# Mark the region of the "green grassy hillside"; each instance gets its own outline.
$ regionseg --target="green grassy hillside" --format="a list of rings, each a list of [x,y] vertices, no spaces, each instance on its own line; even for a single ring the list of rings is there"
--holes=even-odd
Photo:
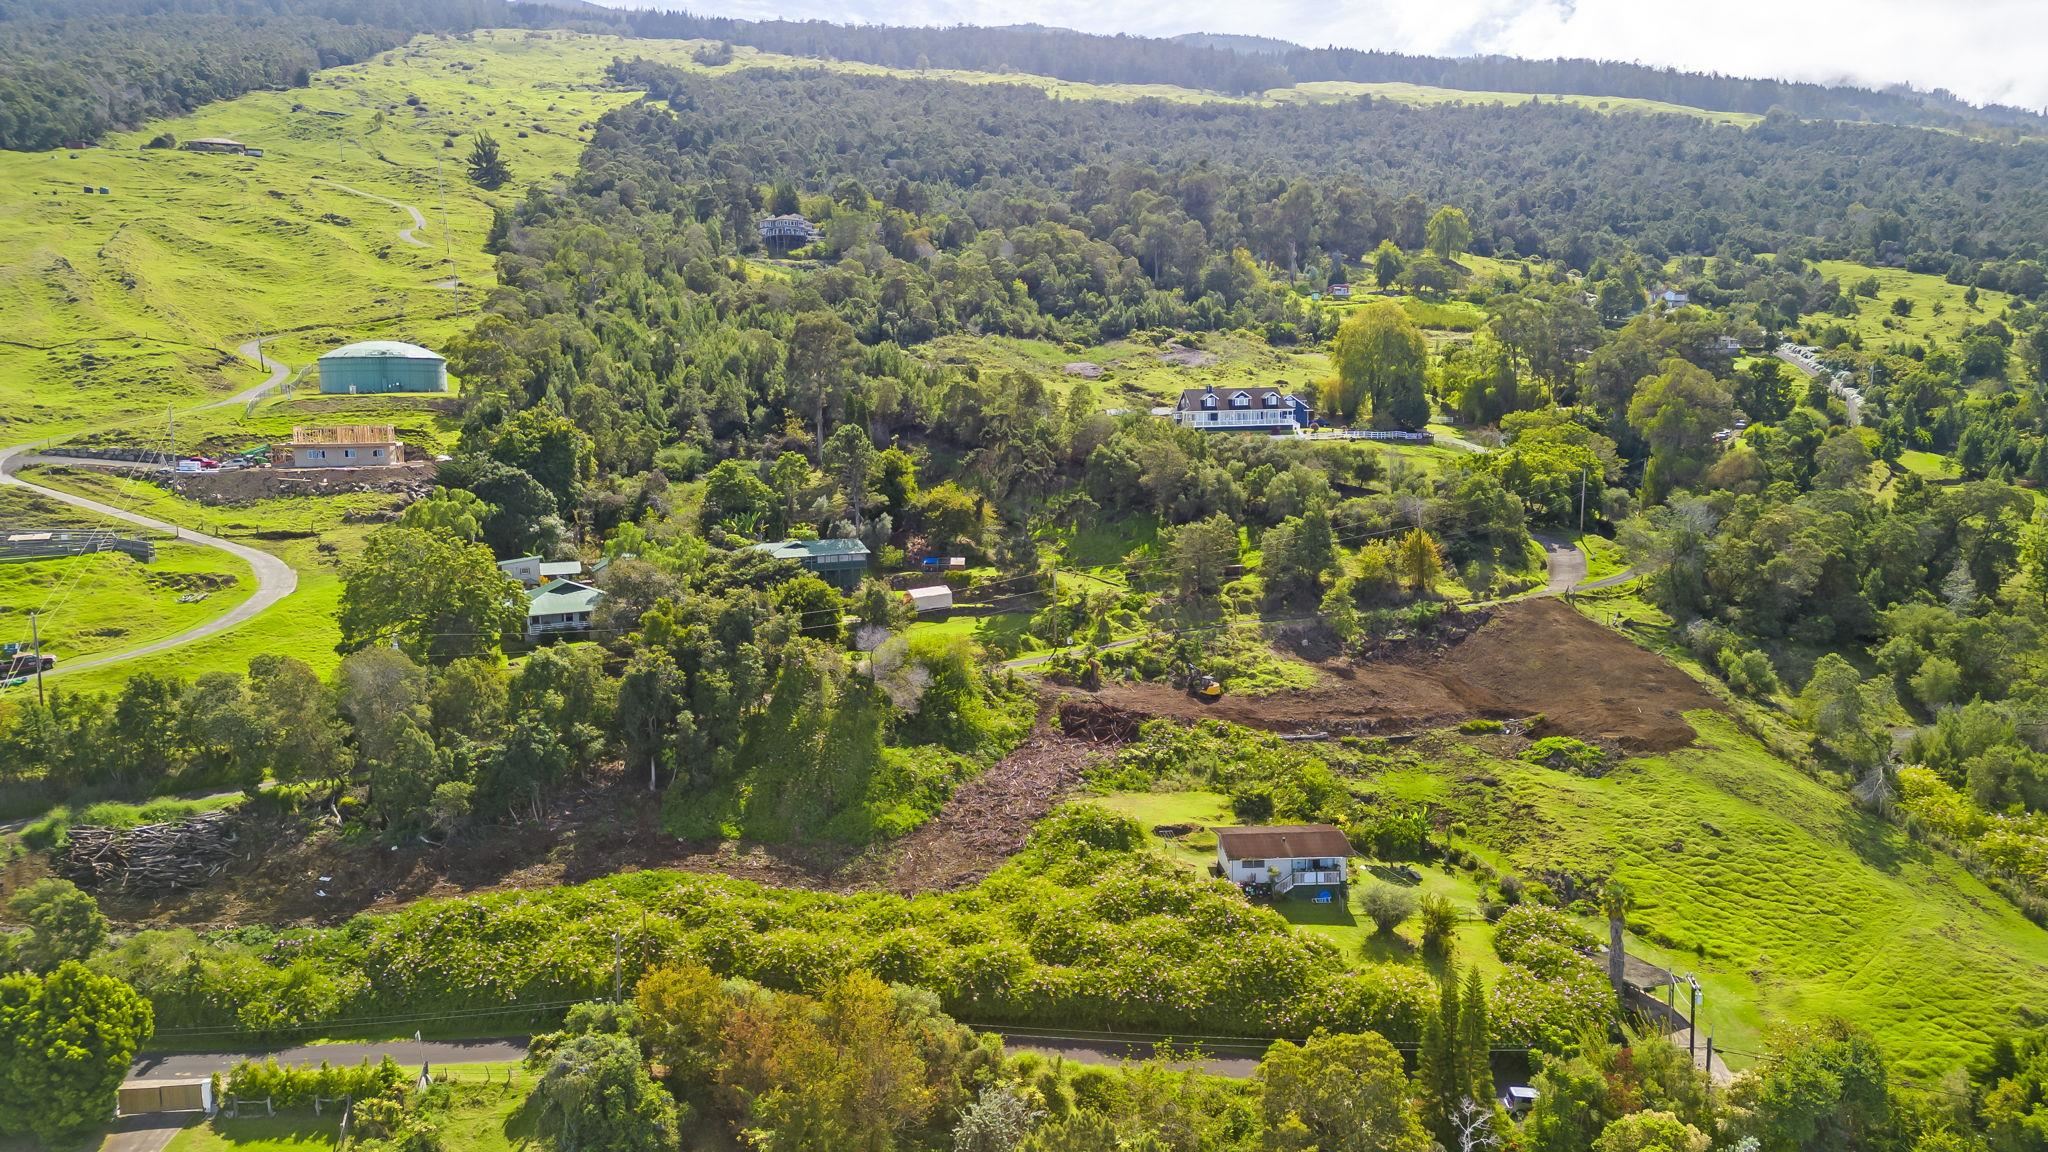
[[[1981,290],[1975,308],[1965,303],[1966,286],[1950,283],[1941,276],[1870,266],[1849,261],[1823,260],[1814,265],[1823,275],[1838,280],[1844,293],[1851,293],[1859,282],[1874,275],[1880,288],[1876,299],[1856,297],[1860,313],[1840,322],[1869,346],[1877,349],[1898,341],[1921,342],[1932,337],[1944,342],[1956,341],[1967,326],[1980,325],[2004,313],[2014,300],[2008,293]],[[1893,301],[1902,297],[1913,301],[1912,314],[1901,317],[1892,312]],[[1830,317],[1816,316],[1811,323],[1823,329],[1832,321]]]
[[[1428,766],[1451,783],[1450,801],[1502,863],[1529,879],[1565,873],[1583,880],[1614,874],[1633,894],[1631,949],[1681,972],[1697,972],[1705,988],[1703,1022],[1739,1066],[1776,1022],[1839,1015],[1870,1027],[1905,1074],[1929,1079],[1976,1052],[2029,1009],[2048,980],[2048,935],[1945,856],[1916,844],[1894,827],[1853,807],[1839,787],[1807,777],[1771,756],[1721,715],[1701,713],[1689,717],[1702,736],[1695,746],[1669,755],[1629,760],[1604,777],[1587,778],[1511,761],[1452,760]]]
[[[341,590],[340,569],[373,524],[361,521],[391,507],[395,497],[368,493],[267,499],[236,507],[208,507],[172,494],[152,484],[130,481],[84,469],[34,468],[23,475],[45,486],[76,492],[108,504],[239,541],[279,556],[299,572],[298,589],[278,605],[223,633],[165,653],[57,677],[71,691],[117,690],[127,678],[141,671],[190,678],[214,670],[245,671],[250,658],[268,651],[296,656],[324,675],[339,662],[334,647],[340,637],[335,617]],[[104,610],[118,616],[122,601],[114,600]],[[223,601],[201,617],[227,610]],[[227,563],[223,554],[209,551],[205,555]]]
[[[10,441],[137,416],[159,422],[166,404],[187,404],[253,385],[265,375],[233,352],[241,342],[267,334],[266,352],[296,366],[349,339],[384,336],[440,345],[461,330],[492,280],[492,261],[482,250],[493,202],[516,197],[526,184],[573,171],[587,132],[599,114],[635,96],[596,87],[621,41],[489,32],[470,39],[431,39],[360,65],[320,72],[307,90],[257,93],[109,139],[102,148],[33,154],[0,152],[0,313],[9,324],[0,352],[0,438]],[[476,189],[466,178],[467,137],[481,127],[498,136],[516,182],[495,194]],[[265,150],[259,159],[142,147],[161,132],[183,140],[224,135]],[[428,221],[408,244],[397,233],[413,223],[405,211],[344,189],[416,205]]]
[[[126,555],[110,552],[56,560],[0,563],[0,641],[28,640],[30,613],[36,611],[43,649],[62,660],[135,646],[168,636],[222,614],[254,592],[254,578],[245,562],[223,552],[191,544],[166,541],[158,544],[156,561],[146,565]]]

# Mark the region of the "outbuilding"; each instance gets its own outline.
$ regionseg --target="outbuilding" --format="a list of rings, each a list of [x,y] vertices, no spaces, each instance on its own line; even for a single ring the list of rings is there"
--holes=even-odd
[[[953,590],[949,586],[940,585],[909,589],[905,594],[914,610],[920,614],[934,613],[952,609],[954,602]]]
[[[324,394],[435,393],[448,391],[446,360],[442,355],[420,346],[398,341],[376,340],[350,344],[327,353],[318,359],[319,389]]]

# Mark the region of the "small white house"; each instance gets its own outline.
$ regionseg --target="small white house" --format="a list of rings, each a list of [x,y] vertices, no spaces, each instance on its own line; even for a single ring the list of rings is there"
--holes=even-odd
[[[524,556],[497,562],[500,570],[530,589],[554,580],[577,580],[583,575],[584,567],[580,560],[552,562],[542,560],[537,556]]]
[[[1332,825],[1300,825],[1223,828],[1217,830],[1218,869],[1224,878],[1237,885],[1282,896],[1299,886],[1325,888],[1347,884],[1351,844],[1342,830]]]
[[[944,611],[953,607],[954,603],[953,591],[949,586],[940,585],[910,589],[905,594],[914,610],[920,614]]]

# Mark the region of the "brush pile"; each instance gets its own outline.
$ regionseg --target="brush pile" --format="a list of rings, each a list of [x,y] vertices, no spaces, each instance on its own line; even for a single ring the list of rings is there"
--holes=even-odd
[[[115,890],[173,890],[199,886],[223,871],[233,858],[237,839],[232,812],[217,811],[173,822],[122,828],[77,825],[69,829],[67,844],[55,870],[88,890],[112,885]]]

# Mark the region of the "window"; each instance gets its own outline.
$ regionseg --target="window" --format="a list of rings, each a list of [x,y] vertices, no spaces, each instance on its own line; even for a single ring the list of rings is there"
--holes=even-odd
[[[1262,868],[1266,866],[1266,861],[1262,859],[1245,859],[1237,862],[1241,867],[1250,868]]]
[[[354,459],[356,454],[355,449],[349,448],[351,449],[344,449],[344,459]]]
[[[1212,395],[1205,395],[1202,401],[1203,408],[1212,408],[1216,407],[1216,398]]]
[[[1265,396],[1265,403],[1269,406],[1278,406],[1280,403],[1280,396],[1274,392],[1268,392]]]
[[[1248,396],[1241,392],[1236,394],[1232,398],[1232,408],[1244,408],[1249,406],[1250,400]]]

